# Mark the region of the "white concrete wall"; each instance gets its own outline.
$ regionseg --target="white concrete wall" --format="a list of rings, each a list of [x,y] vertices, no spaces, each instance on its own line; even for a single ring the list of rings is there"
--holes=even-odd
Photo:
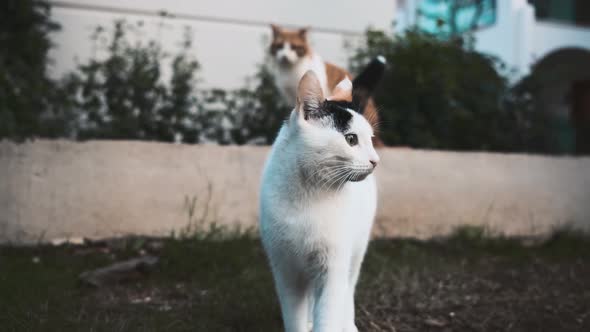
[[[526,27],[526,22],[530,21],[531,14],[534,20],[534,12],[531,12],[530,7],[525,0],[506,0],[497,2],[496,24],[483,28],[475,33],[476,43],[475,47],[478,51],[496,56],[506,63],[510,68],[514,68],[520,73],[526,70],[522,63],[528,52],[526,48],[529,43]]]
[[[149,0],[49,0],[53,5],[53,18],[62,25],[62,31],[55,34],[53,40],[56,45],[50,56],[55,60],[51,72],[54,77],[59,77],[75,67],[76,61],[83,62],[94,54],[89,36],[97,25],[112,27],[113,20],[123,18],[130,22],[145,21],[145,30],[141,40],[156,39],[162,43],[166,51],[175,52],[183,35],[183,30],[187,25],[193,32],[193,40],[196,57],[203,67],[200,74],[202,87],[214,87],[228,89],[242,87],[245,79],[255,73],[257,65],[263,62],[270,36],[268,24],[272,22],[293,26],[311,26],[315,32],[311,35],[314,46],[323,57],[342,66],[346,66],[348,57],[345,43],[355,43],[367,27],[372,26],[381,29],[390,29],[394,13],[394,2],[390,0],[372,0],[370,5],[362,1],[348,0],[315,1],[311,0],[288,1],[284,0],[171,0],[167,1]],[[173,17],[163,20],[156,14],[164,10]],[[104,56],[99,51],[97,56]]]
[[[40,140],[32,143],[18,144],[0,141],[0,242],[26,243],[68,236],[105,237],[127,234],[167,235],[186,226],[188,222],[188,210],[184,202],[186,197],[197,197],[195,218],[226,225],[256,226],[259,178],[268,147],[235,147],[174,145],[158,143],[97,141],[82,143]],[[510,234],[540,234],[550,231],[559,224],[568,223],[580,228],[590,229],[590,158],[551,157],[511,154],[437,152],[389,148],[378,150],[382,160],[377,173],[380,196],[377,222],[374,230],[377,235],[411,236],[426,237],[445,234],[457,226],[465,224],[486,226],[495,232]],[[207,187],[210,183],[212,189],[209,204]]]

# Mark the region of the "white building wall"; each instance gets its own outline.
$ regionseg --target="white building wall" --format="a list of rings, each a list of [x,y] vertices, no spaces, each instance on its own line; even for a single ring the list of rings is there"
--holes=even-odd
[[[590,51],[590,28],[581,27],[550,22],[536,22],[534,26],[533,47],[534,56],[535,60],[539,60],[550,53],[560,48],[571,47],[577,47],[586,49]]]
[[[515,1],[505,1],[497,1],[496,23],[492,26],[481,29],[475,33],[476,43],[475,47],[479,51],[497,56],[501,59],[511,68],[515,69],[520,73],[522,70],[521,63],[523,55],[527,53],[524,49],[528,44],[523,24],[527,20],[526,16],[531,14],[524,11],[527,6],[526,2],[518,1],[520,6],[516,6]]]
[[[571,25],[554,23],[536,20],[533,6],[529,4],[527,0],[496,0],[497,9],[495,25],[480,29],[474,33],[476,40],[475,46],[478,51],[499,57],[511,69],[516,71],[515,79],[529,73],[532,65],[550,53],[564,47],[577,47],[590,50],[590,29]],[[411,26],[417,21],[415,16],[417,5],[420,0],[398,0],[398,7],[400,7],[397,12],[400,16],[396,18],[396,27],[399,31]]]
[[[54,77],[59,77],[74,68],[77,62],[84,62],[93,55],[102,56],[104,52],[94,52],[89,36],[97,25],[111,28],[115,19],[123,19],[132,23],[142,20],[145,24],[144,33],[139,39],[146,40],[153,38],[158,39],[166,51],[174,53],[182,39],[184,27],[190,27],[193,33],[193,43],[196,57],[201,64],[200,78],[202,87],[235,88],[243,86],[245,79],[255,73],[257,64],[263,63],[270,35],[268,23],[296,26],[312,26],[312,44],[324,58],[343,66],[347,64],[348,54],[345,44],[355,42],[369,26],[389,31],[394,15],[394,0],[374,0],[369,4],[363,1],[345,0],[325,0],[321,1],[307,0],[290,1],[284,0],[170,0],[166,1],[156,0],[51,0],[54,19],[61,24],[62,30],[54,35],[53,41],[57,45],[51,54],[54,62],[51,72]],[[157,14],[163,10],[171,16],[163,19]]]

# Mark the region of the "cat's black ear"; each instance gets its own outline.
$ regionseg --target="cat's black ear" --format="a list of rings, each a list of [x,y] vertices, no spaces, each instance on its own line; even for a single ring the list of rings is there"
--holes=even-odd
[[[384,73],[386,68],[386,59],[382,56],[378,56],[372,60],[360,74],[356,76],[352,83],[353,87],[352,90],[353,104],[357,110],[361,113],[363,113],[370,97],[373,93]]]
[[[324,98],[320,82],[316,75],[312,70],[308,70],[299,82],[297,93],[297,103],[296,107],[297,111],[302,112],[305,120],[312,118],[318,118],[323,116],[325,111],[323,106]]]

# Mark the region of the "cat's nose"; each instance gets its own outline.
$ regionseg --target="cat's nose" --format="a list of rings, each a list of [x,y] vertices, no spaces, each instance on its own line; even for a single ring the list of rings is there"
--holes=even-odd
[[[281,55],[279,59],[280,63],[284,64],[288,64],[289,62],[289,58],[285,55]]]
[[[377,164],[377,161],[371,160],[369,160],[373,167],[373,169],[376,168]]]

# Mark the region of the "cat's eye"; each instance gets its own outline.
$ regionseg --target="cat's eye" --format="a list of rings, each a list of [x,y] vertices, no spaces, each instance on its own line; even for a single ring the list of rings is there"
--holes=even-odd
[[[271,51],[272,53],[276,53],[277,51],[283,47],[283,43],[281,42],[276,42],[271,44]]]
[[[354,146],[358,144],[358,138],[356,134],[354,134],[350,133],[352,134],[347,134],[346,133],[345,138],[347,142],[350,146]]]

